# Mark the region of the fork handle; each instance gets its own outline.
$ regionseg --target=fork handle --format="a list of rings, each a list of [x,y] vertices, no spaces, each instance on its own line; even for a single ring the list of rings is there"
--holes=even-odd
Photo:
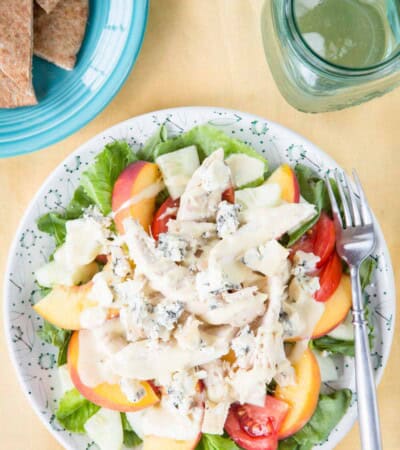
[[[353,318],[353,322],[355,341],[355,363],[357,394],[358,416],[359,420],[361,441],[363,450],[382,450],[380,427],[373,369],[371,363],[368,333],[368,325],[365,317],[363,301],[359,272],[359,266],[352,266],[350,270],[352,284]]]

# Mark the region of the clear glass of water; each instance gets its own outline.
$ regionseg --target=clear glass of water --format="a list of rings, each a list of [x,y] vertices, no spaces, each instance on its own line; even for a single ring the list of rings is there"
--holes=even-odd
[[[288,102],[301,111],[314,112],[337,110],[358,104],[384,94],[400,84],[400,0],[265,0],[262,16],[262,27],[263,39],[266,56],[275,80],[281,92]]]

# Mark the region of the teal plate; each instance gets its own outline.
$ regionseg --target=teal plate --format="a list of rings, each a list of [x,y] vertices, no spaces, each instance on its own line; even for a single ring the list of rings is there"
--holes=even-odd
[[[100,113],[116,94],[122,86],[133,66],[139,53],[144,36],[148,12],[148,0],[90,0],[89,18],[83,44],[78,56],[76,68],[72,71],[66,71],[35,57],[33,63],[33,81],[39,104],[34,106],[11,109],[0,109],[0,157],[5,157],[28,153],[53,144],[78,130]]]

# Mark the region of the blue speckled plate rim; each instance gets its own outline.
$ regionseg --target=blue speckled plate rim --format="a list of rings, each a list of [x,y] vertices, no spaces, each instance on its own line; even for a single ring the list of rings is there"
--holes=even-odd
[[[80,109],[74,116],[66,118],[66,121],[49,131],[45,130],[31,137],[20,139],[16,138],[15,142],[8,142],[7,146],[9,150],[3,148],[0,141],[0,158],[10,157],[30,153],[42,149],[62,140],[80,129],[102,112],[123,86],[133,67],[140,52],[144,39],[148,16],[149,8],[149,0],[134,1],[133,21],[131,24],[129,34],[117,68],[111,75],[101,89],[98,94],[84,109]]]
[[[210,111],[246,115],[259,120],[266,120],[265,118],[254,114],[223,107],[191,106],[184,106],[159,110],[132,117],[116,124],[99,133],[83,143],[63,160],[59,164],[46,178],[30,202],[28,207],[21,218],[8,254],[6,266],[5,275],[9,274],[11,270],[12,256],[15,254],[25,221],[34,207],[38,198],[43,194],[54,174],[61,166],[81,152],[81,148],[95,141],[99,136],[107,134],[111,135],[113,130],[134,119],[139,119],[146,116],[156,116],[160,114],[184,112],[194,110]],[[5,276],[3,283],[3,318],[7,348],[13,366],[17,374],[17,378],[23,392],[33,410],[50,433],[57,441],[67,449],[72,449],[64,439],[63,435],[54,430],[48,422],[42,418],[41,412],[33,399],[28,393],[28,389],[20,371],[16,357],[10,344],[12,340],[10,332],[10,318],[8,312],[9,285],[7,276]],[[393,296],[393,314],[396,315],[396,293],[393,269],[389,251],[381,227],[374,214],[373,217],[376,232],[380,239],[387,263],[390,268],[387,278],[389,290]],[[302,135],[288,128],[268,119],[268,123],[285,133],[303,142],[317,154],[321,155],[334,166],[340,167],[334,159]],[[336,432],[334,444],[337,445],[346,436],[353,426],[357,418],[357,411],[349,410],[340,422],[340,429]],[[376,376],[376,384],[379,384],[385,371],[391,350],[394,335],[395,325],[389,332],[388,344],[382,357],[382,365]]]

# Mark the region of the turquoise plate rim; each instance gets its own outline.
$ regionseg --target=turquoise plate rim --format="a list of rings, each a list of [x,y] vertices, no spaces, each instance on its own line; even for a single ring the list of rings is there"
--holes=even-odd
[[[105,108],[113,99],[121,89],[129,75],[136,61],[142,46],[146,29],[149,10],[149,0],[134,0],[134,6],[133,21],[130,27],[129,33],[119,59],[119,63],[116,70],[110,75],[95,97],[90,102],[84,109],[79,109],[74,115],[65,118],[63,122],[57,126],[50,129],[46,129],[37,133],[32,128],[32,135],[20,139],[17,135],[15,140],[10,142],[2,143],[0,138],[0,159],[31,153],[43,149],[64,139],[82,128],[102,112]]]

